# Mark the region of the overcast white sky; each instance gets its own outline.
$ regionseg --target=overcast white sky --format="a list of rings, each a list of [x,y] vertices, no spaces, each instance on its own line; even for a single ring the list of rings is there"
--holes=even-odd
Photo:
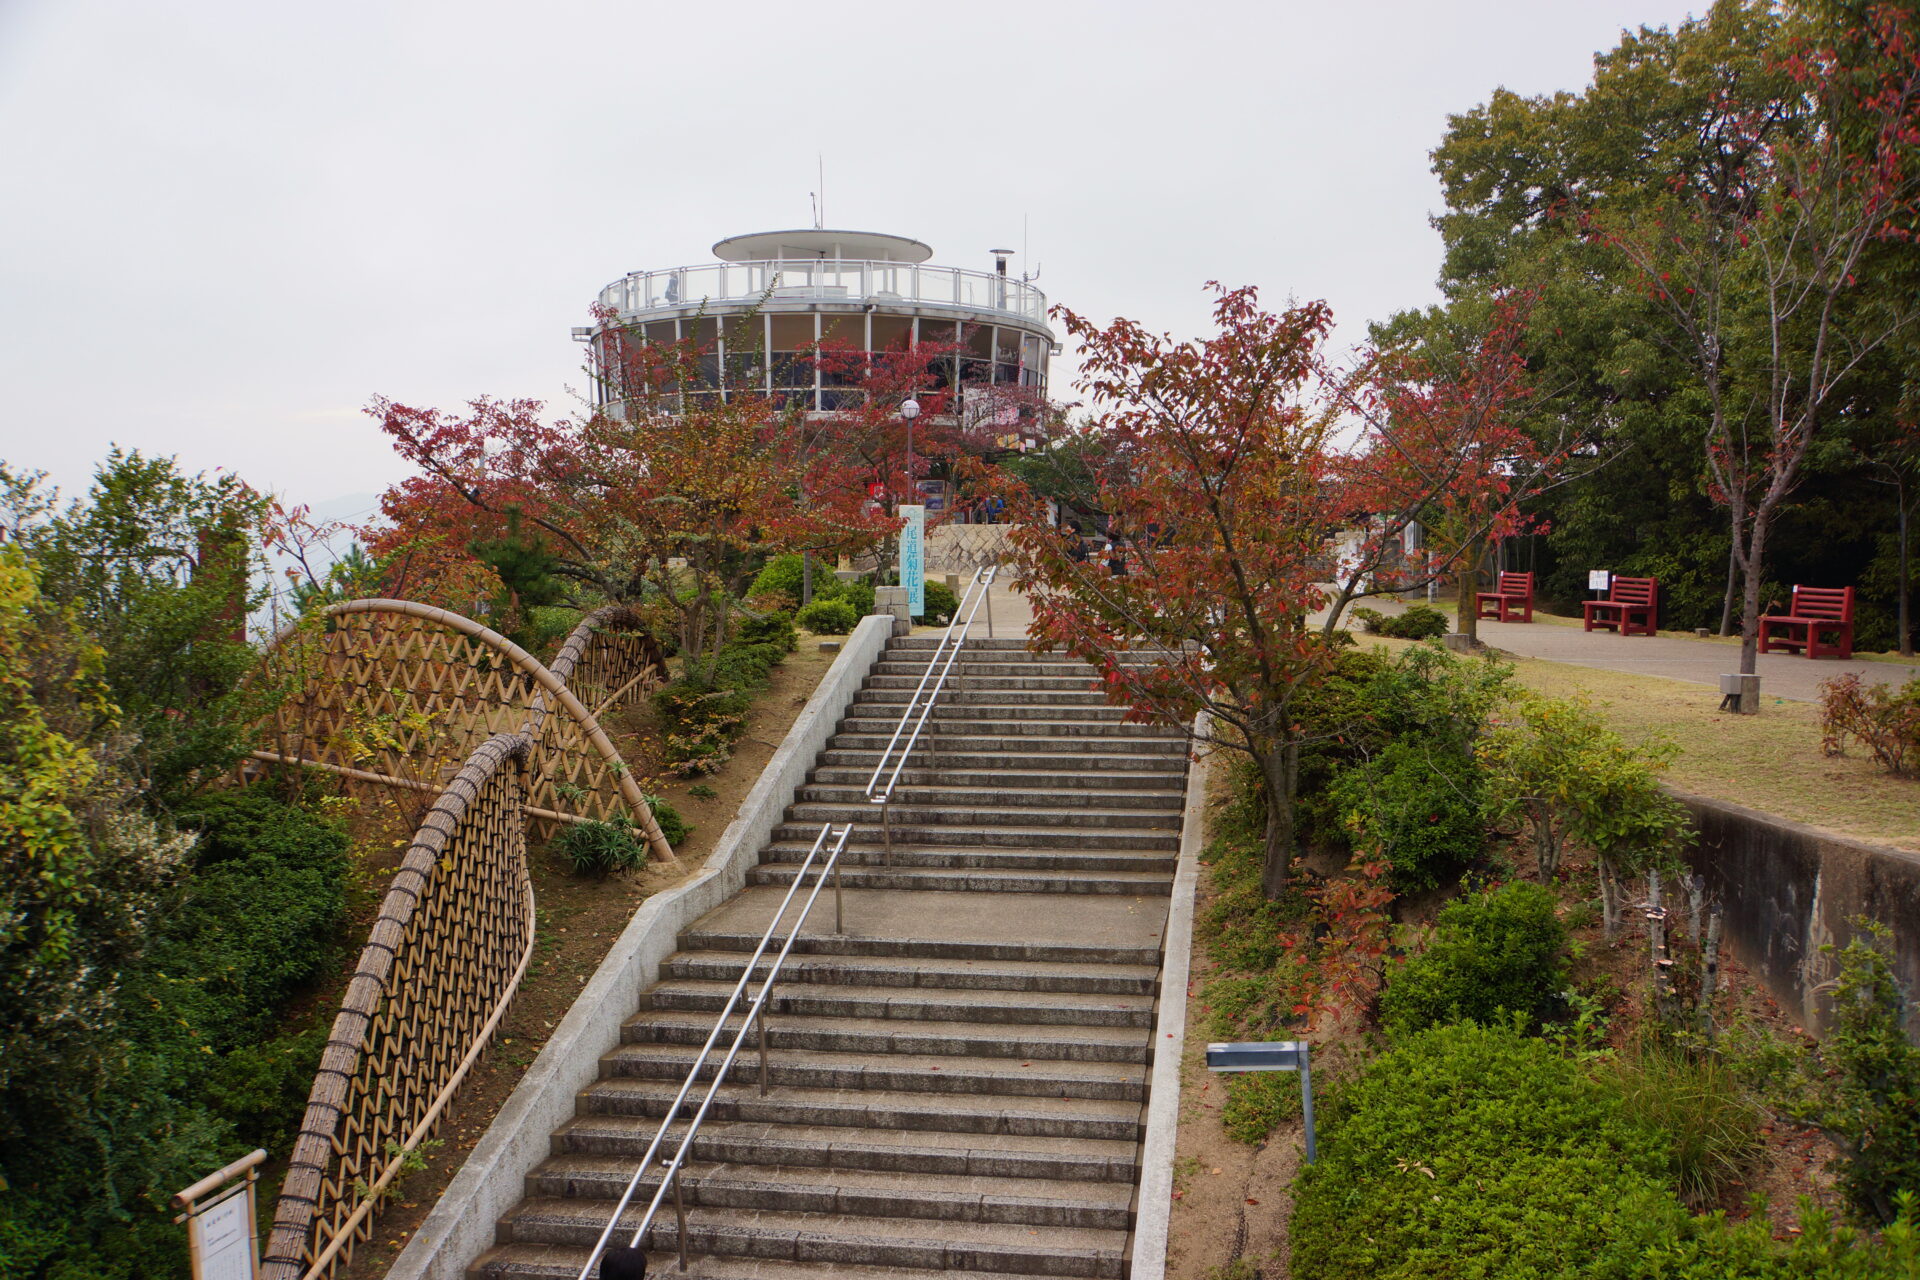
[[[625,0],[291,5],[250,0],[0,0],[0,457],[79,488],[111,442],[179,456],[189,468],[226,467],[302,502],[375,492],[402,471],[362,408],[372,395],[451,407],[480,392],[560,400],[581,379],[570,333],[601,286],[626,271],[708,261],[711,242],[733,233],[810,225],[816,152],[826,155],[826,224],[923,238],[941,264],[990,267],[989,248],[1023,245],[1050,298],[1101,319],[1120,313],[1186,336],[1205,323],[1204,280],[1258,284],[1269,302],[1325,297],[1354,341],[1368,320],[1433,300],[1439,241],[1425,221],[1440,203],[1427,158],[1446,120],[1503,85],[1528,94],[1581,86],[1623,26],[1673,24],[1701,5],[1675,0],[1185,0],[969,4]]]

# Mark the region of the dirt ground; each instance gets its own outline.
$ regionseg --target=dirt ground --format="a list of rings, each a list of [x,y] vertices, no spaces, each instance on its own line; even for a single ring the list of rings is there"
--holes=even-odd
[[[344,1280],[374,1280],[382,1276],[453,1177],[638,906],[650,896],[679,883],[698,871],[834,658],[818,652],[818,640],[803,633],[800,647],[772,672],[769,685],[757,697],[731,759],[715,774],[704,778],[643,780],[642,788],[671,802],[695,828],[677,851],[679,863],[601,879],[576,876],[544,845],[529,850],[537,921],[534,957],[494,1046],[477,1065],[426,1154],[424,1168],[404,1176],[396,1199],[377,1221],[374,1235],[338,1275]],[[617,716],[610,730],[616,745],[631,764],[658,759],[649,708]],[[694,796],[691,789],[704,786],[712,796]]]

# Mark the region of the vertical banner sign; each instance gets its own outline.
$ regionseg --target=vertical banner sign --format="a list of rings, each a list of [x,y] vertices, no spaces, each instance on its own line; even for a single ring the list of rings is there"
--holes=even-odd
[[[925,521],[926,507],[922,505],[903,505],[898,510],[905,520],[900,537],[900,583],[907,588],[910,615],[917,617],[925,614]]]

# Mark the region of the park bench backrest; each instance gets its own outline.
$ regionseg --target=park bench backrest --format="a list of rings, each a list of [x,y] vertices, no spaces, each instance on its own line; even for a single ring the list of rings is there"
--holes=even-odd
[[[1657,588],[1657,579],[1649,578],[1614,577],[1611,581],[1608,599],[1612,603],[1630,605],[1636,607],[1654,605]]]
[[[1853,607],[1853,590],[1851,586],[1839,588],[1823,588],[1796,585],[1792,590],[1791,616],[1803,618],[1820,618],[1850,623]]]
[[[1533,573],[1503,572],[1498,575],[1498,594],[1525,596],[1531,595],[1533,587]]]

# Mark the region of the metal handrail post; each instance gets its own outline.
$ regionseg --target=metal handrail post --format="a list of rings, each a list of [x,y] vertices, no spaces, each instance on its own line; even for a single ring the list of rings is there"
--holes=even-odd
[[[767,1096],[769,1085],[768,1038],[769,1016],[765,1007],[768,996],[763,994],[757,1017],[758,1035],[759,1073],[758,1085],[761,1096]]]
[[[593,1265],[617,1226],[619,1218],[631,1201],[644,1174],[651,1165],[693,1087],[704,1064],[717,1043],[725,1025],[753,977],[754,971],[830,834],[832,824],[825,824],[754,950],[745,963],[741,975],[649,1145],[576,1280],[591,1280]],[[637,1246],[648,1227],[666,1189],[664,1182],[631,1242]],[[851,828],[850,824],[842,829],[840,840],[829,860],[835,864]]]
[[[678,1255],[678,1269],[684,1273],[688,1268],[687,1245],[687,1223],[681,1173],[677,1170],[673,1173],[674,1201],[676,1216],[676,1236]]]
[[[677,1179],[717,1095],[756,1022],[761,1017],[777,979],[839,858],[843,855],[852,831],[852,823],[843,825],[767,975],[715,1073],[639,1224],[634,1228],[630,1242],[636,1247],[644,1239],[671,1185],[678,1189]],[[832,826],[828,823],[796,877],[794,884],[771,920],[762,940],[762,950],[778,930],[787,908],[810,872]],[[633,1176],[608,1225],[584,1262],[578,1280],[590,1280],[593,1267],[647,1167],[644,1162]],[[689,1071],[683,1095],[697,1077],[705,1059],[705,1049]],[[716,1021],[715,1037],[710,1037],[709,1047],[731,1012],[731,1004]],[[657,1148],[672,1118],[663,1122],[653,1142]],[[760,953],[756,952],[742,980],[749,978]]]

